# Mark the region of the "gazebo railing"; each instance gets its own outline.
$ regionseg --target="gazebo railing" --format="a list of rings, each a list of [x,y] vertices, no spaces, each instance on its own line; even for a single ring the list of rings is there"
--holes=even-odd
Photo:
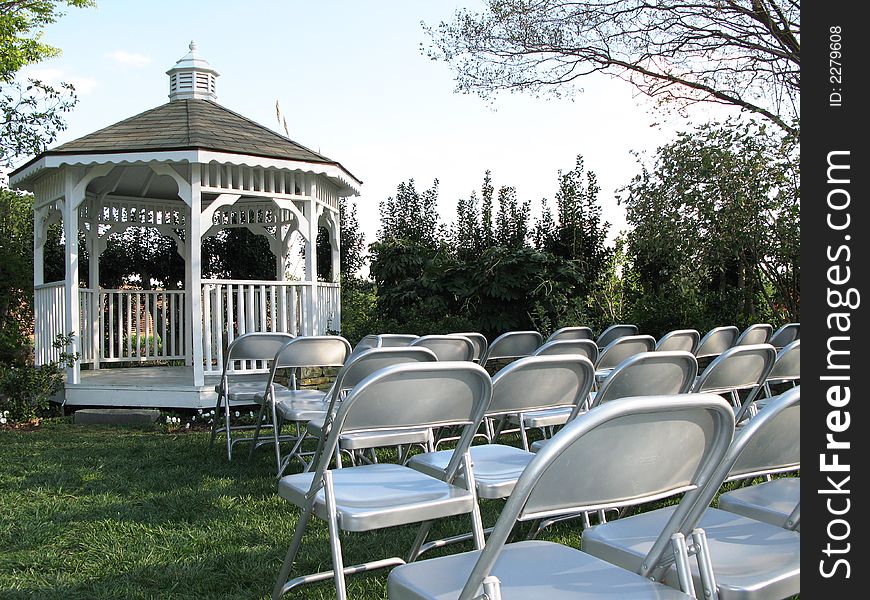
[[[239,335],[249,332],[287,332],[294,335],[323,334],[340,329],[340,289],[337,283],[317,282],[315,302],[309,302],[313,287],[307,282],[204,280],[202,288],[203,360],[205,374],[221,373],[226,347]],[[157,362],[188,359],[185,291],[179,290],[158,290],[92,289],[79,288],[78,362],[85,364],[131,362]],[[35,360],[38,365],[60,360],[61,350],[52,347],[56,336],[66,333],[64,282],[53,282],[35,286]],[[249,365],[250,368],[263,369],[266,365]],[[309,314],[309,307],[313,307],[314,315]]]
[[[34,361],[37,366],[60,360],[61,350],[53,347],[53,343],[57,335],[65,334],[65,289],[63,281],[59,281],[34,286],[34,307],[35,327],[34,346],[35,354]]]
[[[308,331],[311,284],[306,282],[292,281],[287,282],[271,281],[204,280],[202,300],[203,328],[203,351],[204,369],[206,373],[220,373],[223,368],[224,355],[229,344],[240,335],[251,332],[285,332],[293,335],[324,334],[330,329],[338,329],[338,317],[340,302],[339,285],[330,283],[318,283],[315,307],[314,330]],[[264,365],[248,365],[254,369],[265,369]]]
[[[138,290],[104,289],[99,291],[99,331],[102,335],[100,362],[142,362],[180,360],[186,359],[185,292],[181,290]],[[82,303],[82,316],[90,313]],[[82,332],[88,331],[83,327]]]

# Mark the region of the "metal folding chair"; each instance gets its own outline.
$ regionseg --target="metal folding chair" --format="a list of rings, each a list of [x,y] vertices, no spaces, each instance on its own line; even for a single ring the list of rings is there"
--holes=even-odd
[[[547,341],[533,352],[531,356],[555,355],[568,354],[579,354],[585,356],[594,364],[598,360],[599,351],[596,343],[591,339],[578,339],[559,339]]]
[[[764,383],[774,363],[777,351],[769,344],[735,346],[724,351],[711,362],[699,376],[691,391],[726,394],[730,397],[736,413],[736,419],[738,423],[751,415],[750,410]]]
[[[800,383],[800,339],[796,339],[779,350],[776,357],[773,365],[764,383],[764,389],[765,397],[769,397],[773,395],[771,386],[789,383],[794,387]]]
[[[422,336],[412,341],[410,347],[425,347],[433,351],[440,361],[472,361],[475,355],[475,347],[472,341],[468,338],[464,336],[456,334],[449,335],[428,335]]]
[[[695,595],[688,576],[685,591],[672,590],[653,580],[658,566],[677,563],[686,575],[696,546],[701,564],[709,564],[702,531],[689,531],[693,550],[689,551],[684,533],[671,540],[680,522],[677,518],[654,531],[654,543],[647,547],[643,564],[629,572],[576,549],[556,543],[539,541],[507,542],[516,522],[534,521],[565,512],[580,512],[640,503],[684,492],[676,516],[685,515],[728,449],[734,424],[729,405],[713,394],[621,399],[586,413],[571,421],[530,461],[517,482],[482,551],[474,551],[420,561],[395,568],[388,577],[387,588],[389,600],[479,599],[572,600],[611,597],[621,600],[691,598]],[[715,590],[711,573],[705,583]]]
[[[276,374],[285,368],[294,370],[309,367],[341,367],[352,351],[347,340],[339,336],[308,336],[295,338],[283,345],[274,356],[265,389],[254,398],[260,405],[260,411],[254,431],[250,455],[262,444],[270,443],[274,444],[277,474],[282,473],[287,464],[300,449],[305,435],[300,426],[313,418],[325,416],[328,406],[326,391],[303,389],[287,389],[275,385]],[[269,421],[273,434],[271,440],[259,440],[264,415]],[[284,422],[293,422],[297,430],[293,436],[281,436],[281,429]],[[282,459],[280,441],[291,441],[294,445],[286,460]]]
[[[381,369],[396,364],[419,362],[434,362],[438,359],[431,350],[425,347],[396,346],[390,347],[371,348],[350,356],[338,374],[330,391],[328,408],[324,416],[311,419],[306,426],[306,433],[320,440],[312,462],[305,466],[306,471],[316,459],[317,454],[321,451],[326,435],[331,427],[332,420],[341,400],[347,392],[368,376]],[[335,454],[336,468],[342,468],[341,452],[347,453],[354,465],[359,452],[386,446],[406,446],[421,445],[427,450],[432,450],[432,431],[426,428],[395,431],[364,432],[347,434],[339,438]],[[401,451],[398,462],[402,462]]]
[[[558,329],[547,338],[546,342],[550,342],[560,340],[577,340],[581,339],[594,340],[594,335],[591,328],[584,326],[570,326]]]
[[[637,326],[632,324],[614,324],[605,329],[595,340],[601,351],[615,340],[621,337],[638,335],[639,331]]]
[[[734,342],[733,346],[750,345],[767,343],[773,331],[771,324],[761,323],[749,325],[744,331],[743,330]]]
[[[700,342],[700,335],[698,331],[694,329],[682,329],[671,331],[662,336],[656,343],[655,350],[660,351],[680,350],[687,351],[694,354]]]
[[[251,441],[252,438],[232,438],[232,431],[252,429],[253,425],[232,425],[230,406],[254,405],[257,397],[265,388],[269,372],[269,364],[282,346],[295,337],[290,333],[275,333],[253,332],[241,335],[233,340],[228,346],[219,383],[214,387],[217,397],[209,446],[212,447],[218,434],[225,433],[228,460],[232,460],[232,447],[240,441]],[[221,426],[221,416],[224,422]]]
[[[488,362],[499,360],[512,360],[531,355],[543,342],[543,338],[539,332],[535,331],[513,331],[500,334],[489,346],[486,355],[481,359],[480,364],[485,367]]]
[[[779,350],[796,340],[799,339],[800,331],[800,323],[788,323],[783,325],[771,334],[771,336],[768,342],[769,343]]]
[[[583,530],[581,549],[611,563],[633,570],[649,564],[650,547],[662,540],[655,537],[665,524],[676,524],[677,532],[687,537],[695,529],[703,529],[709,549],[709,563],[717,587],[709,589],[703,583],[704,578],[696,565],[689,565],[689,573],[681,573],[679,565],[654,565],[650,575],[676,587],[686,579],[704,587],[704,597],[724,600],[741,599],[769,600],[788,598],[800,593],[800,533],[709,506],[746,448],[756,436],[765,438],[769,428],[781,417],[791,421],[790,408],[800,402],[799,388],[793,388],[772,401],[752,419],[736,430],[733,441],[726,454],[698,493],[693,494],[688,512],[681,511],[687,498],[677,508],[665,507],[618,519]],[[695,393],[684,397],[693,398]],[[793,429],[791,435],[798,435]]]
[[[484,368],[467,360],[430,363],[409,363],[389,366],[370,375],[353,388],[340,405],[313,472],[288,475],[280,479],[278,489],[279,496],[302,509],[291,544],[272,593],[273,600],[303,584],[334,578],[338,600],[346,599],[345,575],[405,563],[398,557],[376,560],[349,567],[343,565],[340,531],[361,532],[413,523],[423,523],[409,553],[412,558],[424,542],[434,520],[461,514],[470,514],[476,547],[483,546],[483,529],[476,499],[473,472],[468,449],[492,395],[492,382]],[[463,433],[449,464],[447,475],[442,481],[405,466],[390,463],[370,464],[331,470],[329,465],[341,436],[359,432],[462,425]],[[328,526],[332,564],[331,570],[288,579],[303,537],[312,516],[325,520]]]
[[[734,326],[722,326],[711,329],[701,339],[695,352],[697,360],[714,358],[729,348],[732,347],[739,334],[739,330]]]
[[[767,425],[761,434],[756,434],[748,443],[729,473],[726,481],[742,480],[750,484],[718,495],[718,508],[791,530],[800,530],[800,476],[771,478],[772,475],[800,471],[800,403],[798,402],[785,410],[775,421]],[[752,479],[762,476],[767,480],[753,485]]]
[[[482,333],[476,332],[455,332],[448,335],[456,335],[468,338],[474,344],[474,352],[473,361],[479,363],[486,354],[488,349],[488,340]]]
[[[640,353],[654,351],[656,342],[651,335],[626,335],[617,338],[601,350],[595,363],[596,373],[596,380],[600,383],[619,364],[627,358]]]

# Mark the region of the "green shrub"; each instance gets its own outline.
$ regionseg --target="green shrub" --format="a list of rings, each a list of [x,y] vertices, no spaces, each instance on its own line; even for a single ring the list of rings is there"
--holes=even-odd
[[[51,398],[64,388],[64,368],[72,366],[78,355],[69,353],[66,350],[73,338],[72,334],[65,335],[59,334],[52,345],[61,351],[59,360],[40,366],[36,366],[30,363],[10,364],[0,363],[0,424],[13,423],[25,423],[51,415]]]

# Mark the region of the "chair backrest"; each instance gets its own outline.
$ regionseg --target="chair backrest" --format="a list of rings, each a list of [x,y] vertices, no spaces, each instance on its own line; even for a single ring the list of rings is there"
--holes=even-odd
[[[470,361],[435,361],[437,362],[395,364],[374,372],[357,384],[342,402],[333,420],[333,426],[318,462],[316,481],[327,468],[341,436],[347,433],[455,425],[465,427],[448,466],[448,479],[455,477],[459,465],[483,418],[492,396],[492,381],[485,369]]]
[[[378,337],[379,342],[378,347],[389,347],[406,346],[408,345],[420,337],[414,334],[379,334]]]
[[[262,365],[253,367],[266,370],[266,362],[272,361],[283,345],[294,339],[293,334],[285,333],[253,332],[240,335],[229,344],[224,361],[223,370],[224,376],[229,371],[234,370],[234,361],[263,361]]]
[[[701,339],[696,350],[695,355],[698,359],[717,356],[733,345],[739,334],[739,330],[734,326],[723,326],[710,329]]]
[[[615,340],[621,337],[638,335],[639,331],[637,326],[632,324],[614,324],[605,329],[597,338],[596,342],[600,349],[603,349]]]
[[[693,392],[736,393],[740,390],[749,390],[748,394],[743,400],[743,409],[748,408],[763,385],[773,365],[776,355],[775,349],[768,344],[735,346],[724,351],[709,364],[699,376],[692,390]]]
[[[753,435],[729,472],[726,480],[742,479],[764,475],[800,470],[800,406],[798,385],[797,389],[798,401],[789,405],[773,420],[765,426],[762,433]],[[767,409],[765,405],[753,419]]]
[[[725,481],[730,478],[734,479],[732,472],[744,470],[752,460],[748,458],[744,467],[737,464],[746,449],[751,455],[768,443],[767,436],[769,431],[773,431],[772,437],[781,442],[783,434],[795,438],[799,436],[799,429],[793,429],[796,418],[799,422],[799,412],[788,410],[800,403],[800,386],[788,390],[774,398],[751,419],[742,426],[736,429],[733,439],[725,455],[705,485],[692,500],[692,506],[680,524],[680,532],[686,535],[694,529]]]
[[[410,347],[426,347],[433,351],[440,361],[472,361],[475,353],[475,348],[473,342],[465,336],[455,335],[427,335],[419,337],[411,342]]]
[[[778,351],[773,366],[767,376],[767,381],[771,383],[776,383],[800,380],[800,351],[801,343],[800,339],[796,339]]]
[[[587,357],[593,364],[597,362],[599,351],[597,344],[591,339],[557,339],[545,343],[535,350],[531,356],[555,355],[564,354],[579,354]]]
[[[482,333],[476,332],[456,332],[449,335],[458,335],[466,337],[474,344],[475,352],[473,359],[475,362],[479,362],[486,354],[488,347],[488,340]]]
[[[543,337],[538,331],[511,331],[500,335],[490,344],[485,359],[480,362],[484,365],[487,360],[507,359],[514,359],[531,355],[543,342]]]
[[[648,335],[629,335],[620,337],[614,340],[601,351],[595,364],[597,370],[611,369],[629,357],[644,352],[654,351],[656,342],[652,336]]]
[[[768,342],[776,348],[780,349],[799,338],[800,332],[800,323],[787,323],[778,328],[771,336]]]
[[[749,325],[743,332],[742,331],[732,346],[749,345],[767,343],[773,330],[771,324],[761,323]]]
[[[558,329],[547,338],[546,342],[549,342],[559,340],[574,340],[583,339],[594,340],[594,335],[592,329],[585,326],[570,326]]]
[[[473,568],[459,598],[463,600],[474,597],[484,578],[488,576],[517,520],[526,521],[561,514],[638,504],[688,491],[686,499],[704,488],[728,449],[734,426],[733,414],[728,404],[716,395],[675,395],[625,398],[579,416],[554,435],[525,468]],[[685,499],[676,512],[679,518],[692,507]],[[659,536],[669,542],[673,526],[670,522]],[[659,551],[656,564],[663,554]]]
[[[272,370],[273,374],[278,369],[300,367],[342,367],[351,352],[351,348],[349,342],[341,336],[305,336],[295,338],[284,344],[276,354],[273,361]]]
[[[594,382],[594,368],[591,361],[583,355],[550,355],[548,356],[533,356],[521,358],[504,367],[493,376],[493,397],[486,414],[491,417],[509,414],[560,407],[571,407],[578,409],[588,397]]]
[[[700,335],[698,331],[694,329],[682,329],[671,331],[662,336],[657,342],[655,349],[659,351],[681,350],[690,352],[694,354],[700,342]]]
[[[631,356],[615,367],[602,383],[592,402],[593,407],[618,399],[631,396],[683,394],[689,392],[696,378],[698,369],[697,361],[693,354],[683,351],[651,351]]]
[[[333,388],[333,393],[351,389],[368,376],[376,371],[391,365],[412,362],[434,362],[438,360],[436,355],[430,349],[423,347],[408,347],[390,347],[370,348],[351,356],[344,365],[336,376]]]

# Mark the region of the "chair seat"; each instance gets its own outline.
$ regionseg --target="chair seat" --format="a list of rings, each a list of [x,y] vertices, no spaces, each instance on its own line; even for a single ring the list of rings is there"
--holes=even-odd
[[[786,598],[800,593],[800,537],[798,533],[718,509],[708,507],[698,525],[706,532],[716,581],[721,600],[772,598]],[[584,530],[581,540],[582,550],[630,570],[638,570],[643,559],[674,510],[673,506],[619,519]],[[664,578],[669,585],[678,586],[676,569],[671,567]],[[696,561],[690,560],[697,589],[702,589]]]
[[[785,527],[789,516],[800,500],[800,477],[781,477],[764,483],[742,487],[720,495],[717,508],[780,527]]]
[[[329,404],[322,399],[312,398],[308,395],[304,395],[300,398],[294,398],[293,391],[289,390],[287,394],[282,394],[281,399],[277,401],[275,406],[276,412],[280,417],[286,421],[300,421],[304,422],[316,418],[325,416]]]
[[[522,414],[524,426],[530,428],[540,428],[561,425],[567,422],[573,409],[567,407],[565,408],[557,408],[533,411],[530,411]],[[519,424],[519,418],[516,414],[509,417],[509,423],[514,424]]]
[[[243,403],[252,404],[262,402],[257,398],[262,396],[268,378],[268,374],[259,373],[255,374],[243,375],[237,375],[229,377],[229,391],[228,398],[231,403]],[[222,394],[222,383],[219,383],[214,386],[215,393]],[[276,389],[285,390],[288,388],[275,383]]]
[[[412,444],[427,444],[432,434],[428,428],[418,428],[398,431],[382,431],[351,433],[341,435],[339,441],[340,449],[345,450],[355,450]],[[307,425],[307,432],[314,437],[321,437],[325,419],[325,415],[310,420]]]
[[[473,509],[474,497],[469,491],[449,484],[409,468],[395,464],[381,463],[332,470],[339,526],[346,531],[367,531],[375,529],[469,513]],[[305,507],[305,495],[310,488],[314,472],[287,475],[279,481],[278,492],[281,497],[300,507]],[[321,519],[327,519],[324,490],[317,491],[313,511]]]
[[[470,451],[474,476],[479,497],[490,499],[505,498],[511,493],[521,473],[534,456],[534,454],[515,447],[498,444],[471,446]],[[433,477],[443,478],[452,454],[452,450],[446,450],[415,455],[409,462],[407,466]],[[464,479],[460,476],[459,480],[464,486]]]
[[[691,598],[680,591],[651,581],[570,547],[550,542],[538,541],[524,541],[506,545],[496,561],[491,573],[500,579],[502,599],[507,600],[573,600],[609,598],[628,600],[636,598],[667,600]],[[387,583],[388,597],[392,600],[455,600],[459,595],[479,555],[479,550],[420,561],[397,567],[391,571]]]

